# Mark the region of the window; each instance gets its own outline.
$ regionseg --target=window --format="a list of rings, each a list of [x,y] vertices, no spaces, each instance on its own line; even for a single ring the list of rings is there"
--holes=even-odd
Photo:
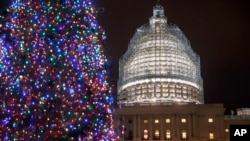
[[[148,130],[146,129],[144,130],[143,139],[146,140],[147,140],[149,136],[148,135]]]
[[[132,120],[128,120],[128,123],[131,124],[133,123]]]
[[[155,90],[157,93],[161,92],[161,84],[156,84]]]
[[[168,117],[166,120],[166,123],[170,123],[170,119]]]
[[[182,118],[181,121],[182,123],[186,123],[186,118]]]
[[[209,139],[212,140],[214,139],[214,134],[215,133],[211,132],[209,134]]]
[[[181,139],[183,140],[187,140],[187,134],[186,130],[183,130],[182,133]]]
[[[155,119],[155,123],[159,123],[159,119]]]
[[[156,139],[160,139],[160,134],[159,130],[155,130],[154,137]]]
[[[149,123],[148,122],[147,118],[146,120],[145,118],[143,122],[145,123],[143,124],[145,124]]]
[[[170,130],[166,130],[166,140],[170,140],[171,138],[171,134]]]
[[[128,133],[128,138],[126,139],[130,140],[133,140],[133,134],[132,130],[129,130]]]
[[[208,121],[209,123],[213,123],[213,118],[209,118]]]

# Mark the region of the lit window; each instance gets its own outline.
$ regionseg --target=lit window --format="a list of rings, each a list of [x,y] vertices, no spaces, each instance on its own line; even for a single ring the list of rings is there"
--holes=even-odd
[[[228,130],[226,127],[225,132],[229,132],[229,128]]]
[[[166,139],[169,140],[171,139],[171,134],[170,130],[166,130]]]
[[[209,123],[213,123],[213,118],[209,118],[208,121]]]
[[[144,132],[144,136],[143,137],[145,140],[148,139],[148,130],[145,129]]]
[[[186,123],[186,119],[184,118],[182,118],[181,121],[182,123]]]
[[[211,132],[209,134],[209,139],[212,140],[214,139],[214,134],[215,133]]]
[[[186,130],[183,130],[182,133],[182,139],[185,140],[187,139],[187,134]]]
[[[148,123],[148,120],[144,119],[146,120],[142,121],[146,124]]]
[[[161,84],[157,84],[155,88],[156,90],[156,92],[161,92]]]
[[[166,123],[170,123],[170,119],[168,117],[166,120]]]
[[[155,139],[159,139],[160,137],[160,135],[159,130],[155,130],[154,137],[155,135]]]
[[[159,123],[159,119],[155,119],[155,123]]]

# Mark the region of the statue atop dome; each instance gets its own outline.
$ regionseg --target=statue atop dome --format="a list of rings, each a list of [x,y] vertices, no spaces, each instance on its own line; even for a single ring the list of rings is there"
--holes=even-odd
[[[153,16],[149,19],[150,21],[150,25],[154,26],[157,25],[163,24],[167,24],[167,18],[164,13],[164,7],[161,5],[159,1],[157,3],[153,8]]]
[[[153,16],[156,17],[164,17],[165,16],[164,13],[164,9],[162,5],[161,6],[160,1],[158,1],[156,5],[155,7],[154,5],[153,12]]]

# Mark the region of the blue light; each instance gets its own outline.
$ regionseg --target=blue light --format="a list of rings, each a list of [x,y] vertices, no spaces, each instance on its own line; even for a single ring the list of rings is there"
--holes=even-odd
[[[75,94],[75,90],[72,88],[70,88],[69,91],[70,95],[71,95]]]

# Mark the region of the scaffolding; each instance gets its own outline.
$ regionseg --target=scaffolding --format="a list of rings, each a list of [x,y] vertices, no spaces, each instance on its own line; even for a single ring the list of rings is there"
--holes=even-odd
[[[163,7],[160,5],[156,5],[153,10],[153,15],[150,19],[150,23],[140,26],[130,41],[128,49],[124,55],[120,58],[119,63],[118,97],[118,102],[123,103],[168,102],[194,102],[198,104],[204,103],[203,88],[203,82],[200,70],[200,58],[192,49],[188,40],[180,29],[176,25],[167,23],[167,18],[165,17]]]

